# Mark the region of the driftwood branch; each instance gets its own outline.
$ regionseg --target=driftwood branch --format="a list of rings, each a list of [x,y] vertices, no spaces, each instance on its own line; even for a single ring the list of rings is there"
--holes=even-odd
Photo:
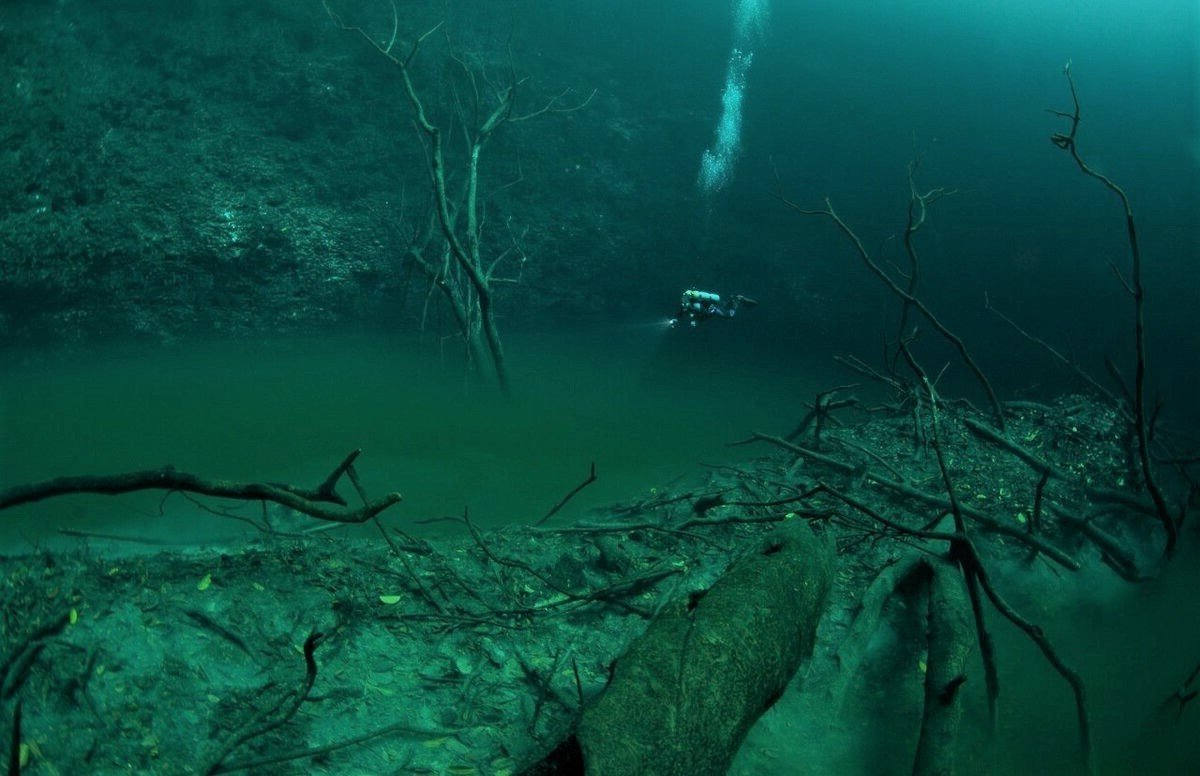
[[[1188,676],[1175,690],[1167,700],[1168,704],[1172,702],[1176,704],[1176,722],[1180,719],[1188,703],[1196,698],[1200,693],[1200,689],[1196,688],[1194,684],[1200,674],[1200,663],[1198,663]]]
[[[1091,731],[1085,687],[1080,676],[1064,662],[1052,645],[1044,630],[1021,615],[998,593],[988,576],[976,549],[970,541],[964,540],[958,544],[958,559],[965,569],[970,568],[990,602],[1002,615],[1026,634],[1040,650],[1051,665],[1069,685],[1074,696],[1076,708],[1080,751],[1084,765],[1089,773],[1093,772]]]
[[[62,632],[70,622],[70,613],[63,613],[59,617],[36,628],[13,648],[0,665],[0,699],[7,700],[16,695],[28,677],[35,661],[50,640]]]
[[[832,413],[837,410],[858,405],[858,399],[852,396],[839,399],[835,398],[838,393],[858,387],[857,383],[839,386],[820,392],[816,396],[809,410],[792,431],[783,438],[792,443],[811,426],[813,427],[813,436],[819,448],[822,440],[822,432],[827,422],[838,422]]]
[[[1083,369],[1079,364],[1055,348],[1045,340],[1029,332],[1022,327],[1013,319],[992,305],[989,294],[984,295],[985,309],[997,316],[1001,320],[1025,339],[1040,347],[1061,365],[1069,369],[1095,391],[1125,411],[1117,397]],[[1006,406],[1012,407],[1013,402],[1006,402]]]
[[[1060,469],[1042,460],[1034,454],[1004,435],[969,417],[963,417],[962,422],[970,431],[992,443],[1004,448],[1024,462],[1041,475],[1048,475],[1060,480],[1065,480],[1069,479],[1068,475]]]
[[[364,523],[403,499],[400,493],[393,492],[355,508],[349,507],[335,489],[338,481],[343,475],[354,477],[353,463],[362,450],[353,450],[317,488],[307,489],[281,483],[256,482],[210,479],[176,469],[170,465],[155,469],[108,475],[67,476],[0,490],[0,510],[63,495],[83,493],[114,495],[153,489],[191,493],[229,499],[273,502],[321,520],[342,523]]]

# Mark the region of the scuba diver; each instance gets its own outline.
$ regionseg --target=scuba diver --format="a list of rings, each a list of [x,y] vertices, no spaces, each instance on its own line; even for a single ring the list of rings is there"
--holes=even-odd
[[[741,295],[734,295],[730,301],[726,302],[718,294],[689,288],[683,292],[678,310],[668,323],[671,328],[676,328],[681,321],[686,321],[690,327],[694,328],[701,322],[714,317],[731,318],[735,315],[738,308],[743,304],[749,307],[757,305],[757,301]]]

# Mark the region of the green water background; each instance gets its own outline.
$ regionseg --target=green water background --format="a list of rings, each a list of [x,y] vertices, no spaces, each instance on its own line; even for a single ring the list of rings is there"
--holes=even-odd
[[[733,326],[698,332],[668,332],[655,321],[636,326],[510,338],[516,396],[504,399],[480,377],[465,379],[458,353],[435,343],[379,338],[95,348],[85,353],[12,353],[0,379],[0,464],[4,486],[67,474],[115,472],[170,464],[205,476],[315,484],[352,448],[363,447],[359,470],[370,495],[398,488],[406,500],[385,514],[385,524],[435,538],[460,530],[450,523],[419,524],[424,519],[470,512],[473,519],[489,527],[535,522],[596,465],[599,479],[570,502],[556,521],[586,519],[592,508],[638,497],[765,451],[726,445],[753,430],[787,433],[814,392],[846,380],[826,359],[739,346]],[[1178,724],[1165,698],[1195,662],[1200,624],[1193,595],[1200,567],[1189,549],[1157,581],[1134,587],[1118,580],[1102,566],[1062,577],[1046,566],[994,570],[1017,608],[1042,626],[1087,682],[1101,773],[1177,773],[1200,760],[1190,712]],[[968,758],[994,761],[997,773],[1069,772],[1074,763],[1075,715],[1069,692],[1032,644],[993,614],[1002,680],[1001,751],[988,753],[980,734],[986,719],[978,671],[966,688]],[[79,538],[58,536],[61,528],[134,536],[179,546],[237,551],[255,531],[206,512],[181,498],[142,494],[58,498],[5,512],[1,535],[4,552],[23,552],[46,546],[85,546]],[[899,745],[918,719],[869,687],[862,693],[864,719],[874,719],[874,747],[858,750],[866,763]],[[796,755],[818,763],[834,745],[821,738],[797,744]]]
[[[797,417],[797,397],[817,389],[801,385],[816,377],[778,379],[768,358],[710,355],[709,363],[693,360],[677,338],[693,335],[649,325],[561,336],[528,336],[510,341],[516,391],[511,398],[500,397],[484,377],[465,375],[455,346],[372,338],[251,343],[214,342],[172,346],[95,348],[85,353],[15,357],[0,379],[0,482],[10,485],[70,474],[102,474],[171,465],[206,477],[316,485],[350,449],[363,448],[358,467],[370,496],[400,490],[406,501],[386,514],[386,522],[419,533],[413,521],[470,511],[472,519],[486,527],[535,522],[587,475],[594,460],[599,478],[563,511],[562,519],[578,519],[594,506],[636,497],[684,475],[694,476],[700,463],[718,464],[765,451],[725,446],[755,430],[778,432]],[[231,525],[173,496],[158,515],[161,493],[116,496],[77,496],[11,510],[0,531],[0,544],[10,551],[34,545],[67,528],[197,541],[228,535]]]

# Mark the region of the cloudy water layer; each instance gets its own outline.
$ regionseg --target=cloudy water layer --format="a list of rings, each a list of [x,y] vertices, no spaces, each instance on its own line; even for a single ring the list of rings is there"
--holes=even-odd
[[[389,342],[378,339],[203,344],[155,348],[102,348],[67,356],[12,357],[0,380],[0,483],[6,486],[66,475],[115,473],[169,465],[205,477],[314,486],[352,449],[363,448],[358,468],[370,496],[400,490],[406,500],[385,514],[387,522],[418,534],[445,529],[415,525],[416,520],[464,513],[485,526],[535,522],[586,476],[595,461],[598,479],[562,510],[561,519],[580,519],[591,506],[637,497],[678,477],[700,474],[699,463],[718,464],[765,451],[725,446],[757,429],[786,433],[796,419],[799,378],[772,373],[767,355],[725,353],[703,332],[668,332],[659,324],[617,330],[510,340],[514,395],[505,399],[480,376],[466,380],[452,343],[441,357],[436,345]],[[27,547],[69,529],[197,543],[242,532],[242,524],[211,515],[177,495],[162,502],[162,493],[58,498],[10,511],[3,526],[3,544],[9,551]]]

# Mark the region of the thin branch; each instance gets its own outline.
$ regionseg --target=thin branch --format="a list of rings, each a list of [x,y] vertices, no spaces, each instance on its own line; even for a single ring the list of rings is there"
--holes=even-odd
[[[1075,700],[1080,749],[1085,768],[1089,773],[1093,772],[1091,732],[1086,693],[1082,678],[1062,660],[1042,629],[1019,614],[1002,598],[991,583],[974,546],[970,541],[964,541],[960,546],[975,568],[974,572],[983,590],[992,604],[1003,616],[1020,629],[1035,643],[1052,666],[1070,686]]]
[[[961,358],[980,384],[989,400],[997,427],[1003,430],[1005,426],[1003,411],[997,396],[985,374],[971,356],[963,340],[942,323],[927,305],[912,293],[899,285],[880,266],[866,249],[858,235],[835,211],[829,198],[825,198],[825,208],[816,210],[806,209],[777,192],[777,197],[787,206],[801,215],[814,215],[828,217],[850,241],[858,254],[870,270],[896,295],[919,312],[958,352]]]
[[[562,105],[558,104],[574,90],[567,88],[546,102],[541,108],[528,113],[509,117],[510,122],[521,122],[549,113],[561,114],[575,112],[587,107],[599,91],[594,88],[583,101],[572,105]]]
[[[1011,318],[991,304],[989,295],[984,293],[985,309],[994,314],[1023,337],[1044,349],[1048,353],[1057,361],[1071,370],[1101,395],[1107,398],[1115,405],[1120,406],[1120,402],[1114,394],[1103,386],[1086,372],[1073,360],[1064,355],[1044,340],[1028,332]]]
[[[858,467],[852,465],[815,451],[803,447],[776,436],[753,431],[751,436],[746,439],[730,443],[729,446],[739,446],[758,441],[763,441],[787,450],[808,460],[824,464],[844,473],[852,474],[859,471]]]
[[[542,517],[534,526],[540,526],[556,514],[577,494],[589,485],[597,480],[595,462],[593,461],[590,467],[590,472],[587,478],[582,481],[569,492]]]
[[[109,475],[68,476],[0,490],[0,510],[53,497],[76,493],[90,493],[113,495],[151,489],[186,492],[228,499],[269,501],[280,504],[318,519],[341,523],[363,523],[402,500],[401,494],[394,492],[356,508],[350,508],[332,488],[338,478],[332,475],[315,489],[299,489],[287,484],[206,479],[197,475],[180,471],[169,465],[156,469]],[[333,472],[338,476],[352,469],[352,463],[359,451],[354,451]]]
[[[1170,556],[1175,550],[1179,532],[1178,522],[1168,508],[1165,497],[1158,483],[1151,457],[1145,395],[1146,367],[1145,324],[1145,292],[1142,280],[1142,258],[1131,203],[1125,191],[1107,176],[1091,168],[1079,154],[1076,138],[1081,119],[1080,103],[1068,60],[1064,68],[1073,104],[1073,112],[1051,111],[1054,115],[1070,120],[1069,133],[1053,133],[1051,140],[1058,148],[1068,151],[1082,173],[1100,182],[1119,199],[1125,216],[1127,238],[1132,260],[1131,275],[1125,286],[1132,293],[1134,301],[1134,332],[1136,363],[1132,404],[1139,462],[1144,483],[1153,500],[1158,517],[1166,535],[1165,555]]]
[[[306,639],[303,648],[306,670],[305,677],[300,687],[287,693],[273,706],[260,711],[240,733],[227,741],[219,750],[212,763],[205,771],[208,776],[228,772],[223,765],[224,760],[238,747],[250,740],[260,737],[280,727],[290,721],[310,694],[317,678],[318,669],[314,655],[316,647],[323,637],[322,633],[313,630]]]

